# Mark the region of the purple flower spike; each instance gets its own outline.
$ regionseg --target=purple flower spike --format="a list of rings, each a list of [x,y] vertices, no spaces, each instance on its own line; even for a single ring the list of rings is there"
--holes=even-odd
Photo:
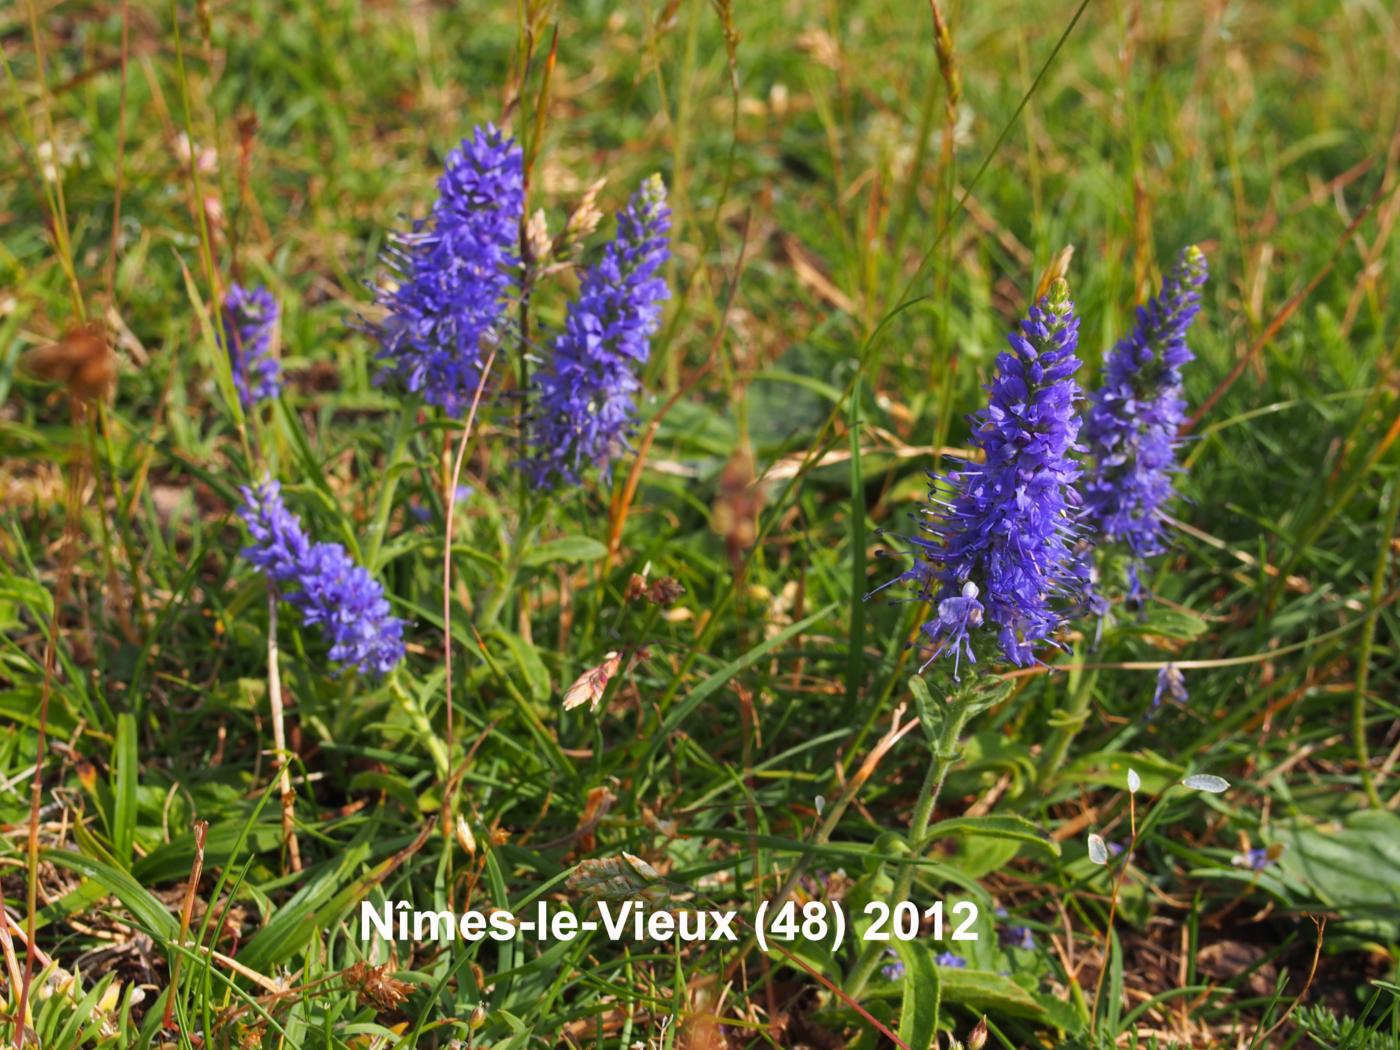
[[[378,297],[390,314],[373,330],[383,346],[377,358],[386,364],[380,379],[393,378],[406,389],[457,418],[465,413],[476,395],[486,355],[482,348],[497,339],[519,260],[516,251],[524,202],[523,162],[520,147],[493,126],[478,128],[449,155],[429,222],[397,237],[386,257],[398,285]]]
[[[945,952],[936,956],[934,960],[937,966],[959,969],[966,968],[967,964],[966,959],[952,952]]]
[[[234,384],[244,411],[249,413],[257,403],[277,397],[280,391],[280,366],[272,354],[272,339],[279,313],[276,301],[265,287],[247,289],[235,283],[229,289],[225,297],[221,313],[223,337],[229,356]]]
[[[1187,330],[1200,309],[1200,289],[1207,277],[1207,263],[1199,248],[1185,248],[1166,277],[1159,294],[1138,310],[1136,328],[1109,354],[1102,386],[1093,394],[1085,428],[1090,464],[1085,486],[1085,519],[1102,540],[1124,544],[1137,561],[1159,554],[1165,549],[1163,511],[1171,496],[1179,427],[1186,419],[1181,370],[1194,356],[1185,342]]]
[[[610,460],[624,448],[632,432],[640,383],[636,374],[650,354],[650,338],[660,323],[661,303],[670,293],[659,273],[669,256],[670,213],[661,177],[653,176],[637,190],[619,217],[616,237],[605,249],[599,262],[584,273],[579,296],[567,309],[564,327],[554,341],[552,361],[535,376],[535,406],[528,439],[531,454],[522,464],[536,487],[549,488],[561,483],[578,484],[581,472],[593,463],[606,472]]]
[[[239,510],[254,542],[242,552],[246,559],[264,574],[302,618],[303,623],[317,627],[330,643],[329,657],[340,664],[381,675],[392,669],[404,656],[402,637],[403,621],[392,616],[381,585],[362,567],[355,564],[341,544],[311,542],[298,518],[285,507],[277,481],[267,480],[254,488],[243,488],[244,506]]]
[[[914,583],[917,600],[936,602],[937,616],[922,627],[936,657],[952,650],[956,660],[963,652],[972,660],[971,631],[987,620],[997,626],[1000,647],[1006,659],[1021,667],[1034,661],[1034,645],[1049,638],[1064,622],[1070,603],[1084,582],[1084,560],[1074,558],[1077,498],[1073,485],[1081,472],[1072,458],[1079,425],[1074,407],[1081,397],[1075,378],[1078,322],[1064,282],[1059,280],[1009,338],[1009,349],[998,357],[987,408],[973,417],[972,443],[986,454],[981,462],[965,462],[942,478],[954,490],[946,502],[932,490],[923,528],[929,537],[912,537],[918,560],[897,579]]]
[[[1159,670],[1153,700],[1153,708],[1159,706],[1164,696],[1175,702],[1184,704],[1190,699],[1182,671],[1174,663],[1165,665]]]

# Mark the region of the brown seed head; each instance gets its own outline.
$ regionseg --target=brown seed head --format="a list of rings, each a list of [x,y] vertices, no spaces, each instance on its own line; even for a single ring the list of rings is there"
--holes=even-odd
[[[32,375],[42,380],[63,384],[72,398],[85,402],[109,397],[115,388],[116,370],[116,357],[111,347],[106,329],[99,321],[71,327],[58,341],[31,350],[24,356],[24,366]]]

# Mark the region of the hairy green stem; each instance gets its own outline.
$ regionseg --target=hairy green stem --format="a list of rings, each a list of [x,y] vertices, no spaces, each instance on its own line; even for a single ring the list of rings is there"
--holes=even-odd
[[[399,682],[393,681],[390,686],[390,691],[412,726],[415,734],[426,746],[432,758],[440,780],[446,783],[449,769],[448,752],[439,735],[433,728],[430,720],[417,699]]]
[[[1390,542],[1395,533],[1400,502],[1400,481],[1392,483],[1388,499],[1388,507],[1380,537],[1379,549],[1373,573],[1370,597],[1370,611],[1363,626],[1353,700],[1352,727],[1355,752],[1363,787],[1370,807],[1380,808],[1383,804],[1375,785],[1366,735],[1366,704],[1371,657],[1379,608],[1384,592],[1390,553]]]
[[[507,602],[516,590],[516,582],[526,554],[538,533],[539,523],[531,508],[519,522],[510,542],[503,576],[488,596],[477,621],[477,628],[484,637],[496,625]]]
[[[398,416],[389,452],[383,470],[384,481],[365,545],[364,561],[370,572],[377,572],[379,555],[387,528],[388,520],[393,508],[393,499],[398,483],[398,468],[414,426],[414,412],[406,409]]]
[[[959,756],[961,736],[974,706],[964,699],[952,701],[946,715],[938,745],[933,753],[914,809],[908,838],[911,854],[919,852],[926,848],[927,831],[950,768]],[[858,998],[879,963],[882,947],[880,942],[870,941],[865,943],[844,985],[844,991],[853,999]],[[901,865],[889,899],[891,905],[909,898],[916,870],[915,864],[908,863]]]
[[[1076,682],[1072,680],[1069,707],[1059,713],[1054,723],[1055,729],[1042,757],[1037,776],[1037,786],[1043,788],[1051,783],[1062,766],[1073,741],[1083,727],[1087,719],[1098,671],[1087,670]],[[1078,662],[1077,650],[1074,662]]]

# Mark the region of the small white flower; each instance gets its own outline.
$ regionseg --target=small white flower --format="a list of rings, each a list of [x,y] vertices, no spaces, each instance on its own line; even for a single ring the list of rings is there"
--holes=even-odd
[[[1130,792],[1135,794],[1141,789],[1141,781],[1139,776],[1134,769],[1129,768],[1127,775],[1127,785]]]

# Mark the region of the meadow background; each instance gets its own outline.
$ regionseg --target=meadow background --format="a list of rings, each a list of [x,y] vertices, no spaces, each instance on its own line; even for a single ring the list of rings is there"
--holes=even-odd
[[[776,3],[16,3],[0,10],[4,62],[0,237],[0,884],[4,907],[1,1039],[12,1043],[29,933],[34,935],[31,1023],[42,1046],[874,1046],[951,1039],[988,1016],[990,1046],[1396,1046],[1400,879],[1395,571],[1400,132],[1400,13],[1383,2],[947,3],[942,69],[929,7],[916,2]],[[1088,670],[1016,676],[1010,696],[975,721],[935,817],[958,820],[925,849],[913,896],[980,901],[980,938],[960,971],[911,950],[853,996],[839,994],[854,952],[570,943],[411,949],[361,941],[354,920],[359,899],[523,908],[539,897],[576,901],[563,879],[579,862],[634,853],[663,873],[668,891],[752,911],[791,877],[802,900],[887,893],[930,749],[918,728],[886,748],[881,735],[912,717],[915,608],[859,600],[898,568],[876,554],[910,526],[941,448],[961,448],[1001,341],[1065,247],[1088,385],[1177,250],[1195,242],[1211,265],[1186,383],[1193,413],[1171,552],[1153,563],[1151,608],[1060,660]],[[486,120],[504,122],[534,151],[529,200],[556,233],[595,180],[605,217],[658,170],[674,206],[672,295],[647,373],[644,421],[659,420],[634,492],[623,492],[635,458],[553,501],[541,534],[522,551],[509,410],[487,414],[467,461],[452,541],[456,803],[468,829],[444,836],[443,461],[456,429],[372,383],[374,346],[358,329],[388,234],[427,212],[446,151]],[[302,871],[289,865],[272,774],[263,583],[237,555],[245,536],[232,512],[250,468],[218,379],[209,310],[232,279],[274,291],[287,388],[263,430],[268,457],[320,534],[354,545],[412,624],[408,667],[384,683],[329,675],[316,640],[284,616],[280,634]],[[20,361],[85,318],[105,323],[118,359],[115,397],[81,413]],[[1127,841],[1129,765],[1153,814],[1123,872],[1111,936],[1112,872],[1087,861],[1085,835]],[[560,709],[564,690],[615,650],[640,657],[610,685],[599,711]],[[1189,702],[1151,705],[1158,664],[1186,667]],[[626,598],[630,576],[682,584],[669,607]],[[1209,797],[1170,787],[1192,771],[1225,776],[1231,791]],[[533,304],[542,322],[558,322],[565,298],[553,291]],[[1251,848],[1271,849],[1261,871],[1231,864]]]

